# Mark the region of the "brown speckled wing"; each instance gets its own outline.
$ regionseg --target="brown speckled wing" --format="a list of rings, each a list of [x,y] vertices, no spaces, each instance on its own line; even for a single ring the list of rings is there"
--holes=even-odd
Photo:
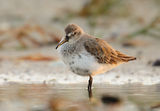
[[[133,57],[127,56],[125,54],[119,53],[121,52],[114,50],[109,44],[108,45],[106,41],[96,38],[90,38],[90,39],[84,42],[85,49],[92,55],[95,56],[95,57],[99,63],[106,64],[117,64],[123,62],[125,62],[130,61],[128,60],[132,58],[133,60]]]

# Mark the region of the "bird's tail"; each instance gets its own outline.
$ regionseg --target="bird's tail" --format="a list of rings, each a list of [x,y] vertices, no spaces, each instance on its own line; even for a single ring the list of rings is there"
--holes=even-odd
[[[136,57],[128,56],[118,51],[116,51],[118,55],[117,55],[119,59],[120,59],[124,62],[133,61],[131,60],[136,60]]]

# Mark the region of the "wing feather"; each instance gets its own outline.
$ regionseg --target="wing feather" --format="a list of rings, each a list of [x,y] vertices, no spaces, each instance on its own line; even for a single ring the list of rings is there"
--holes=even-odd
[[[133,60],[136,58],[134,57],[128,56],[119,52],[119,51],[114,50],[107,42],[101,39],[97,38],[91,38],[86,41],[84,43],[85,48],[87,51],[88,52],[92,55],[95,56],[95,57],[99,63],[106,64],[117,64],[123,62],[127,62],[131,60]]]

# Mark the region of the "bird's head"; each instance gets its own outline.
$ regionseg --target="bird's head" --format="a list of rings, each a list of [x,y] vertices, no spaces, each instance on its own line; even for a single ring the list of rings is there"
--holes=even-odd
[[[60,41],[56,48],[56,49],[60,46],[66,42],[72,43],[79,39],[79,38],[84,32],[83,31],[78,25],[74,24],[70,24],[66,26],[68,27],[65,28],[65,34],[66,34],[64,38]]]

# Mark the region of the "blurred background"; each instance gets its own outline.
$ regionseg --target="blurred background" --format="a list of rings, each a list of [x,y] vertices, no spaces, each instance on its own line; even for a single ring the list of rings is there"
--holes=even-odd
[[[78,94],[81,98],[76,98],[81,101],[75,104],[80,104],[76,110],[71,109],[67,109],[67,111],[76,111],[81,110],[82,106],[88,106],[80,100],[87,99],[87,95],[84,89],[86,86],[88,78],[79,76],[74,74],[68,70],[61,60],[55,48],[55,47],[64,35],[64,29],[68,23],[75,23],[84,29],[84,31],[91,35],[104,39],[116,49],[124,53],[137,57],[137,60],[123,65],[116,68],[106,74],[99,75],[94,78],[95,88],[95,93],[98,91],[95,95],[100,98],[103,93],[111,93],[113,92],[119,95],[125,95],[124,101],[127,100],[127,106],[128,104],[128,99],[132,101],[135,106],[131,111],[144,111],[160,102],[160,88],[158,84],[160,83],[160,50],[159,52],[160,44],[160,0],[0,0],[0,85],[0,110],[7,111],[18,111],[17,108],[21,107],[21,111],[46,111],[50,110],[46,108],[48,99],[49,99],[49,105],[52,111],[61,111],[67,108],[66,104],[72,104],[73,101],[62,99],[54,100],[49,98],[54,94],[62,97],[68,97],[72,100],[74,100],[72,95]],[[95,110],[89,107],[86,107],[82,110]],[[128,89],[130,84],[134,85],[133,89]],[[118,91],[116,86],[111,86],[114,85],[120,85]],[[103,111],[105,106],[100,106],[101,110]],[[139,106],[146,106],[144,107],[139,109]],[[99,105],[99,100],[95,102]],[[61,104],[60,106],[56,104],[57,102]]]
[[[132,1],[124,0],[83,0],[79,1],[65,0],[45,0],[47,1],[40,0],[36,0],[30,1],[20,0],[4,1],[2,0],[0,6],[0,32],[1,36],[0,43],[1,48],[14,48],[12,47],[21,48],[38,47],[45,44],[54,43],[58,42],[60,38],[64,35],[64,29],[67,24],[71,23],[75,23],[81,26],[84,30],[90,34],[103,38],[118,39],[126,39],[131,38],[135,39],[140,37],[145,36],[145,39],[151,38],[155,39],[159,39],[160,34],[159,33],[159,11],[160,11],[159,7],[160,3],[159,0],[140,0],[142,1],[136,0]]]

